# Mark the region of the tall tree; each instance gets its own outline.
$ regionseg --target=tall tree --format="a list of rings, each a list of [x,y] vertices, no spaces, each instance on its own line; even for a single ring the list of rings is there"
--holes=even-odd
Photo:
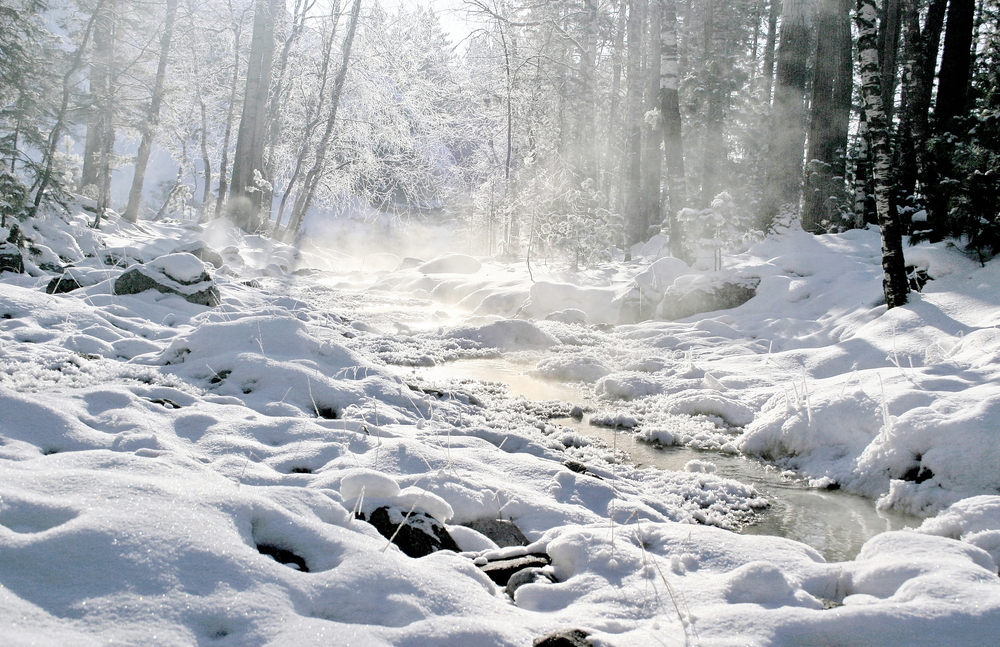
[[[82,65],[96,23],[101,19],[106,0],[98,0],[81,36],[79,44],[69,60],[67,68],[62,76],[62,88],[61,97],[42,155],[41,171],[37,174],[30,192],[34,193],[33,203],[28,214],[34,217],[42,202],[48,197],[48,192],[53,179],[56,153],[58,144],[66,129],[71,96],[73,91],[73,80]]]
[[[263,179],[263,158],[268,119],[267,112],[274,52],[276,23],[282,15],[284,8],[284,0],[256,0],[254,22],[243,107],[234,157],[229,202],[226,209],[235,223],[246,231],[255,232],[261,227],[262,190],[256,179]]]
[[[105,140],[107,133],[106,124],[113,119],[108,113],[110,108],[106,101],[112,77],[112,33],[116,9],[116,0],[100,3],[100,10],[95,10],[96,18],[93,36],[94,50],[89,67],[89,98],[87,108],[88,121],[81,181],[81,187],[93,186],[96,188],[100,181],[99,177],[101,161],[108,146]]]
[[[780,0],[770,0],[768,12],[768,28],[766,37],[762,76],[764,85],[762,97],[765,103],[771,104],[774,76],[775,54],[777,39],[777,29],[778,19],[781,9],[781,4]]]
[[[142,135],[134,168],[134,174],[127,205],[122,217],[133,223],[137,221],[147,167],[153,142],[158,126],[161,105],[163,101],[164,85],[175,20],[177,12],[178,0],[166,0],[166,9],[157,69],[147,116],[142,125]]]
[[[661,206],[661,172],[663,156],[661,146],[663,140],[660,126],[644,123],[642,145],[642,179],[640,210],[641,241],[648,240],[652,228],[658,228],[662,221]],[[645,104],[647,110],[655,114],[659,103],[661,48],[660,31],[662,7],[659,2],[648,5],[649,22],[646,34],[648,44],[645,77]]]
[[[898,67],[897,63],[901,31],[903,4],[902,0],[886,0],[878,35],[880,66],[882,73],[882,103],[886,113],[888,124],[892,124],[898,76],[897,71]]]
[[[858,44],[863,99],[867,124],[871,138],[876,204],[882,244],[883,285],[887,309],[906,304],[908,288],[902,244],[902,232],[898,213],[891,208],[893,191],[892,160],[886,111],[883,105],[883,71],[879,63],[877,28],[877,11],[874,0],[858,0],[856,19],[859,31]]]
[[[937,98],[935,109],[935,118],[938,132],[948,132],[954,125],[952,120],[967,113],[967,101],[971,70],[971,54],[975,9],[975,0],[950,0],[949,3]]]
[[[229,150],[235,114],[236,100],[240,75],[240,42],[248,7],[237,17],[230,3],[230,28],[233,34],[232,54],[234,59],[230,81],[230,89],[223,141],[221,147],[221,157],[219,175],[219,190],[215,210],[216,216],[221,215],[226,202],[228,182],[227,178]]]
[[[836,204],[836,196],[843,191],[853,75],[849,6],[842,0],[822,0],[818,8],[815,28],[817,44],[813,72],[811,112],[808,140],[806,186],[802,219],[802,227],[808,231],[821,231],[824,227],[824,221],[831,221]]]
[[[628,247],[641,241],[645,226],[642,219],[641,198],[641,149],[643,122],[642,113],[643,78],[641,74],[641,56],[642,4],[641,0],[630,0],[627,26],[628,36],[626,70],[628,85],[625,126],[626,138],[623,180],[624,192],[624,203],[622,211],[626,218],[626,225],[628,232]]]
[[[666,221],[668,233],[668,247],[672,256],[680,258],[685,254],[682,245],[682,233],[676,216],[686,205],[686,187],[682,133],[682,122],[679,100],[679,66],[676,7],[673,0],[661,0],[663,6],[660,27],[661,60],[660,65],[659,106],[661,117],[660,124],[665,156],[667,185]]]
[[[331,139],[336,122],[341,96],[347,75],[351,52],[358,22],[361,0],[354,0],[350,19],[342,48],[342,57],[340,66],[331,91],[330,110],[326,123],[326,128],[320,141],[317,145],[313,165],[303,180],[299,188],[290,218],[287,233],[290,238],[296,236],[303,220],[310,207],[315,196],[316,189],[324,172]]]
[[[794,212],[798,212],[802,180],[802,160],[805,135],[804,128],[805,107],[804,102],[807,77],[807,60],[809,52],[809,32],[804,0],[784,0],[779,38],[777,68],[770,139],[771,163],[768,169],[761,208],[760,226],[767,227],[785,205],[790,206]]]

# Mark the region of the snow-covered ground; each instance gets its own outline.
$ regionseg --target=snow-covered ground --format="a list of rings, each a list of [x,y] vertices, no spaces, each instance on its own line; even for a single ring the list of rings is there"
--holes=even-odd
[[[525,645],[555,630],[582,629],[598,645],[992,645],[1000,628],[1000,292],[1000,261],[981,267],[943,244],[907,249],[907,257],[934,279],[903,308],[884,311],[877,231],[815,237],[790,227],[726,261],[722,273],[701,272],[660,257],[657,241],[635,252],[635,259],[569,276],[547,267],[512,265],[459,255],[426,259],[350,255],[351,249],[294,248],[212,225],[110,223],[95,233],[81,216],[29,222],[25,275],[4,273],[0,282],[0,616],[1,644],[326,645]],[[809,546],[777,537],[735,534],[767,503],[752,487],[713,474],[712,451],[761,456],[813,483],[866,495],[881,507],[929,517],[917,531],[885,532],[869,541],[855,560],[829,564]],[[521,399],[494,383],[425,381],[408,369],[466,358],[503,357],[529,363],[538,378],[577,382],[592,422],[629,427],[645,439],[706,449],[704,457],[678,473],[631,468],[608,447],[558,423],[572,403]],[[460,549],[411,559],[355,514],[381,505],[423,510],[448,527]],[[755,297],[739,307],[682,320],[621,323],[630,303],[663,311],[662,297],[697,286],[758,283]],[[202,279],[191,257],[165,255],[196,249],[201,240],[221,252],[220,268],[204,265],[222,296],[219,306],[196,305],[173,293],[115,294],[115,282],[131,264],[144,260],[182,293]],[[546,553],[548,576],[523,585],[510,597],[478,568],[485,560]],[[531,545],[503,549],[466,524],[496,518],[515,522]],[[68,262],[81,289],[47,295],[56,265]]]

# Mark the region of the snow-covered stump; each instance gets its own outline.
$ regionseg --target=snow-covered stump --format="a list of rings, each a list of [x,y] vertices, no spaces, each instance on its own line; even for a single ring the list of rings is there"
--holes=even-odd
[[[205,270],[205,263],[190,253],[177,253],[160,257],[148,263],[134,266],[120,276],[114,283],[114,293],[118,295],[136,294],[152,289],[163,293],[176,294],[193,303],[213,307],[221,303],[220,293],[214,282]]]

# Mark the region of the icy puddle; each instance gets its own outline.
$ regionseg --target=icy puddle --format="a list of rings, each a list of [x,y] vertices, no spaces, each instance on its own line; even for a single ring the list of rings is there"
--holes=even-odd
[[[754,524],[743,528],[743,534],[777,535],[804,543],[818,550],[828,562],[853,560],[867,540],[882,532],[920,525],[922,519],[906,515],[877,513],[871,500],[844,492],[818,490],[786,476],[779,469],[740,456],[680,447],[666,447],[640,440],[632,433],[591,425],[584,419],[562,418],[552,422],[575,429],[584,435],[596,437],[628,454],[633,466],[682,471],[688,461],[695,459],[715,463],[717,475],[753,485],[770,500],[771,507],[762,513]],[[496,358],[465,360],[430,367],[406,368],[406,373],[432,381],[469,379],[504,383],[512,393],[535,401],[556,400],[578,403],[585,401],[584,391],[576,385],[545,380],[526,374],[532,367]]]

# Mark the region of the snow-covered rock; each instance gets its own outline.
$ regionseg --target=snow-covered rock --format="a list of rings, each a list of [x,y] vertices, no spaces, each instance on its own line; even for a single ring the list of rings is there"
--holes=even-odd
[[[152,289],[165,293],[176,294],[193,303],[209,306],[217,306],[221,301],[218,289],[206,271],[204,262],[190,253],[178,253],[162,256],[146,264],[140,264],[132,267],[116,279],[114,286],[115,293],[120,295],[137,294]]]

